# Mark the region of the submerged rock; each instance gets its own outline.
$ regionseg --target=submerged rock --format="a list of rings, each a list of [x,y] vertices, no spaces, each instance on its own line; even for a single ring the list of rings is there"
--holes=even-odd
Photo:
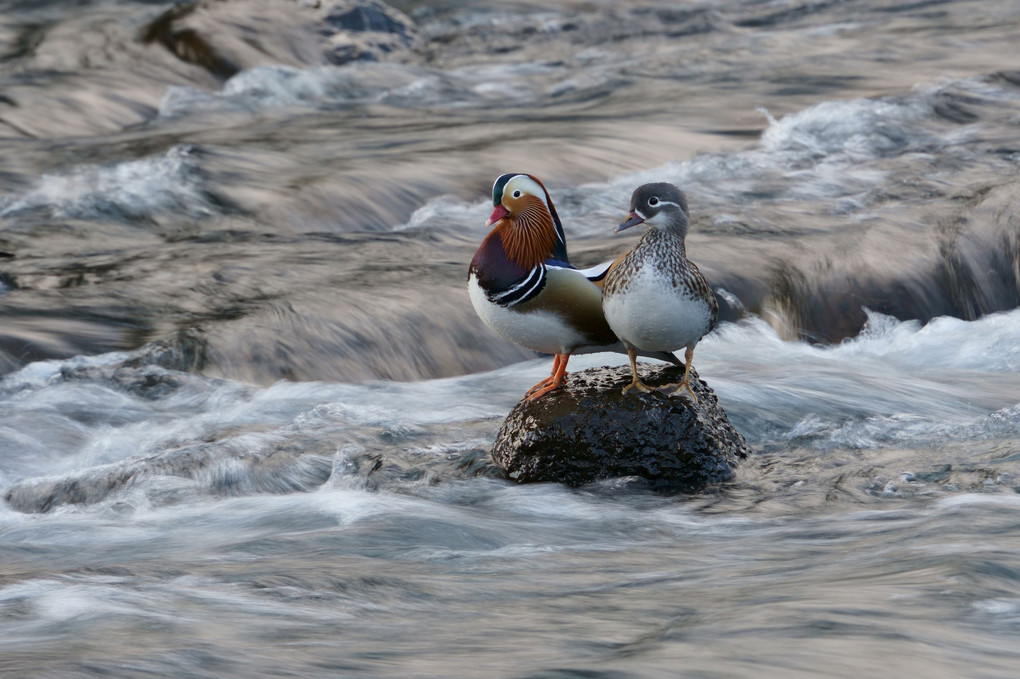
[[[516,482],[559,482],[575,486],[613,477],[636,476],[646,479],[653,487],[687,491],[699,490],[708,484],[730,479],[738,462],[752,452],[741,434],[731,425],[710,388],[692,371],[691,382],[699,401],[695,404],[683,396],[670,397],[659,393],[623,395],[620,389],[630,381],[630,367],[588,369],[568,376],[565,386],[534,402],[522,400],[506,418],[492,451],[493,460]],[[683,369],[672,366],[641,366],[642,378],[652,387],[682,380]]]
[[[258,441],[242,437],[192,445],[149,456],[132,458],[65,475],[25,479],[14,483],[3,497],[11,508],[24,513],[45,513],[64,505],[86,505],[102,502],[115,493],[150,484],[150,502],[160,491],[183,495],[186,489],[224,496],[249,495],[257,493],[289,493],[310,491],[328,481],[333,469],[332,452],[326,443],[286,440],[283,436],[270,434]]]
[[[403,13],[378,0],[341,0],[327,4],[323,9],[321,34],[326,38],[325,55],[329,63],[339,65],[354,61],[381,61],[384,55],[411,47],[414,43],[417,32],[413,21]]]
[[[368,31],[397,34],[409,43],[414,29],[413,23],[406,15],[378,0],[361,0],[355,1],[345,0],[332,4],[326,11],[325,22],[339,29],[360,32]]]

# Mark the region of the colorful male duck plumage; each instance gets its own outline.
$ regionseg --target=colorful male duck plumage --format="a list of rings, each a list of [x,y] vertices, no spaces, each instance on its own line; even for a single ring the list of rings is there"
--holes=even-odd
[[[600,288],[588,276],[597,277],[595,270],[581,271],[569,264],[563,228],[547,190],[539,180],[532,175],[511,173],[499,176],[493,187],[493,211],[486,224],[494,227],[482,242],[471,263],[468,276],[469,295],[477,314],[489,327],[508,340],[538,352],[555,355],[551,376],[528,390],[527,397],[534,400],[563,384],[569,358],[572,354],[625,350],[603,316]],[[658,352],[647,355],[679,364],[672,354]]]
[[[654,183],[641,186],[633,192],[629,218],[617,227],[617,232],[645,222],[650,227],[633,249],[615,261],[605,276],[603,287],[603,308],[608,324],[628,349],[633,379],[623,392],[652,391],[638,376],[635,357],[642,351],[673,351],[685,346],[685,372],[682,382],[658,388],[673,395],[685,390],[697,401],[689,381],[693,352],[698,341],[714,327],[718,316],[718,303],[707,281],[695,264],[687,259],[685,245],[689,222],[686,197],[678,188],[668,183]]]

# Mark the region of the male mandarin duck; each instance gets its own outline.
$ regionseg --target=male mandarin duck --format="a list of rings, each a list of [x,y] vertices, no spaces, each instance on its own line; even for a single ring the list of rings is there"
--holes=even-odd
[[[605,274],[605,266],[581,272],[569,263],[563,227],[544,184],[532,175],[509,173],[498,177],[493,187],[493,210],[486,224],[495,226],[482,242],[471,262],[468,275],[469,294],[475,311],[487,326],[506,339],[535,351],[555,355],[551,375],[527,391],[526,398],[536,399],[561,386],[565,380],[567,363],[572,354],[625,350],[607,323],[602,311],[601,288],[592,281]],[[641,354],[678,364],[679,360],[670,353],[657,352]]]
[[[686,389],[695,403],[697,399],[690,385],[690,370],[694,349],[700,339],[714,328],[718,314],[718,303],[705,278],[694,263],[687,259],[685,245],[689,222],[686,197],[676,186],[668,183],[651,183],[639,187],[632,193],[629,218],[616,228],[616,232],[644,223],[650,227],[634,248],[614,262],[605,276],[602,302],[606,321],[627,348],[632,371],[632,382],[624,388],[624,393],[653,390],[641,381],[636,367],[636,355],[641,351],[673,351],[685,346],[685,372],[681,383],[659,387],[673,396]]]

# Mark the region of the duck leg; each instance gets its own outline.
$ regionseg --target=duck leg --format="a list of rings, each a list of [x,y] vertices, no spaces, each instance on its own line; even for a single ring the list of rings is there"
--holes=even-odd
[[[550,376],[544,379],[532,387],[526,392],[525,396],[529,396],[535,392],[551,384],[562,360],[562,354],[555,354],[554,360]]]
[[[636,363],[637,351],[632,348],[628,348],[628,355],[630,362],[632,373],[632,382],[624,387],[621,392],[625,395],[636,392],[650,392],[654,390],[645,384],[640,378],[638,372]]]
[[[697,398],[690,384],[690,372],[693,355],[694,347],[687,347],[685,354],[685,371],[682,381],[678,383],[667,384],[660,387],[656,390],[666,393],[669,396],[675,396],[686,390],[689,394],[693,403],[697,403]]]
[[[555,354],[553,366],[551,375],[534,386],[526,392],[525,397],[528,400],[534,400],[561,386],[565,380],[566,372],[566,368],[569,358],[569,354]]]

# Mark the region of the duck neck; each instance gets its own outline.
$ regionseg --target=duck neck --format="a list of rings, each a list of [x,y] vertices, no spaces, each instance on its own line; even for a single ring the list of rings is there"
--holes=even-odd
[[[682,256],[686,256],[685,242],[686,228],[681,229],[672,227],[653,227],[646,232],[643,239],[647,247],[653,248],[657,250],[665,250],[675,252],[679,252]]]
[[[567,261],[565,246],[557,238],[556,225],[550,213],[543,208],[539,209],[534,206],[514,217],[509,217],[502,220],[497,228],[507,256],[516,265],[529,269],[543,262],[551,256]]]

